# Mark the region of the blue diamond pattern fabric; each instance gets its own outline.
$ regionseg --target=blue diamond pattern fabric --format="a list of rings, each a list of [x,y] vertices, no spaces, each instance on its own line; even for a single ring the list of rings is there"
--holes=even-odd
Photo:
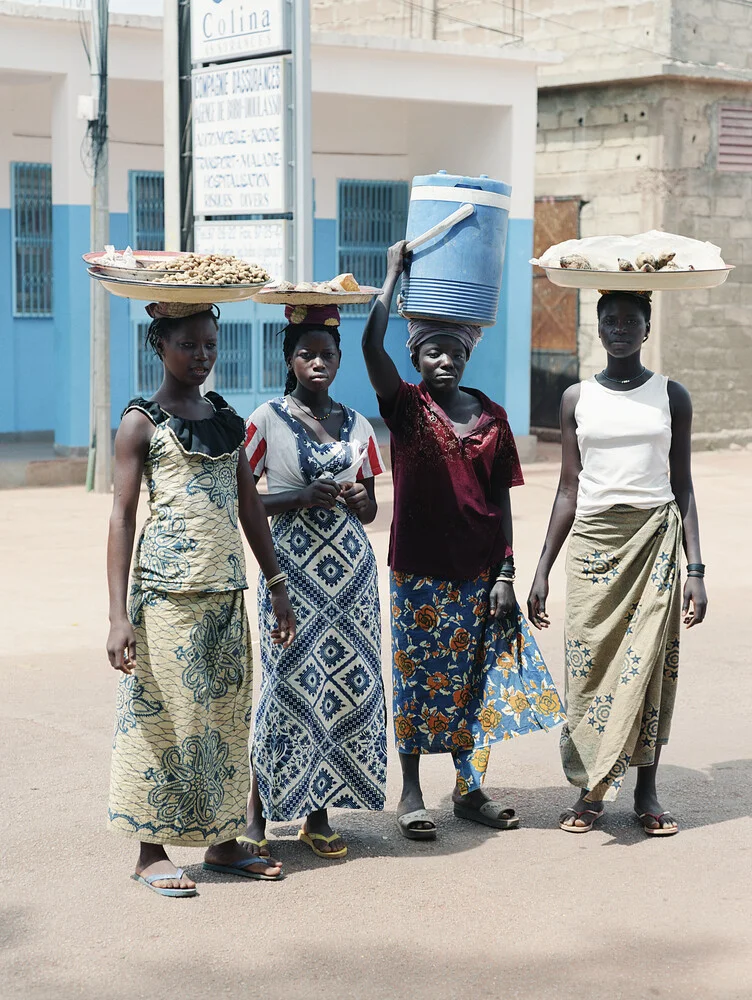
[[[269,632],[274,622],[268,590],[261,578],[258,597],[263,673],[253,741],[253,763],[266,818],[272,821],[291,821],[329,807],[378,810],[384,807],[386,768],[385,704],[380,662],[381,629],[375,557],[361,522],[341,503],[332,510],[312,509],[291,511],[272,518],[271,529],[280,565],[288,576],[287,586],[298,622],[298,634],[288,650],[272,645]]]

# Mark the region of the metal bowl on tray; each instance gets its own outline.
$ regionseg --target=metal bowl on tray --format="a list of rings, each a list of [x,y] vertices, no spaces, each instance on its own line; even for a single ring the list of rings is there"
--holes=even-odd
[[[153,268],[149,266],[163,263],[167,263],[186,254],[173,251],[133,251],[133,257],[140,266],[134,268],[111,263],[102,263],[102,259],[109,256],[105,250],[82,255],[82,259],[90,268],[94,268],[100,274],[119,279],[135,279],[141,282],[147,282],[160,281],[166,274],[173,273],[166,268]]]

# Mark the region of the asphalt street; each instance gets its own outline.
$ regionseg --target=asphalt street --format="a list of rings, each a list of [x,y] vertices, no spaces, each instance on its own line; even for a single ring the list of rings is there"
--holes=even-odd
[[[493,750],[487,787],[523,816],[520,830],[498,833],[451,816],[452,765],[446,756],[422,760],[426,798],[440,829],[436,844],[411,843],[399,837],[393,813],[399,796],[399,766],[391,750],[388,805],[384,813],[336,812],[335,825],[349,842],[350,854],[342,863],[318,860],[296,839],[297,823],[272,826],[273,850],[284,862],[288,878],[274,885],[201,872],[199,850],[175,849],[172,857],[201,883],[197,899],[162,899],[131,880],[136,845],[105,831],[115,680],[104,650],[107,628],[104,552],[110,500],[75,487],[0,492],[0,682],[0,790],[3,860],[0,870],[0,998],[126,1000],[393,998],[569,998],[746,1000],[752,996],[752,746],[751,733],[752,549],[749,522],[752,464],[749,451],[700,454],[695,469],[710,605],[707,622],[683,638],[678,705],[660,787],[663,803],[681,822],[677,838],[647,839],[630,811],[633,775],[597,830],[584,836],[565,835],[557,826],[558,813],[577,798],[560,773],[557,732],[524,736]],[[527,468],[527,486],[513,492],[519,597],[525,598],[545,529],[558,470],[545,464]],[[549,608],[553,624],[540,645],[563,694],[563,558],[555,571]],[[380,514],[370,531],[379,562],[384,609],[391,486],[386,475],[379,484]],[[389,654],[384,642],[384,676],[389,691]]]

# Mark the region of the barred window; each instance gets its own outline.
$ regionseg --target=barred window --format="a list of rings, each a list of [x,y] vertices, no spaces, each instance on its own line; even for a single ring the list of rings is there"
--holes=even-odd
[[[218,393],[242,393],[253,391],[253,324],[249,322],[226,321],[222,320],[218,354],[215,370],[215,386]],[[156,392],[162,380],[163,368],[161,360],[145,342],[150,322],[139,320],[134,324],[136,340],[136,381],[135,392],[148,398]],[[279,352],[279,360],[271,354],[268,362],[265,353],[264,389],[278,390],[284,384],[285,368],[281,353],[281,341],[270,345]],[[264,345],[266,349],[268,327],[275,332],[279,329],[278,325],[264,323]],[[269,364],[271,364],[271,376],[274,381],[269,380]],[[279,372],[279,361],[283,364]]]
[[[51,317],[53,312],[52,293],[52,204],[51,165],[44,163],[14,162],[11,166],[11,182],[14,316],[23,317]]]
[[[130,170],[129,175],[129,241],[133,250],[164,250],[164,177],[162,172]]]
[[[409,183],[402,181],[369,181],[340,179],[338,183],[338,267],[340,272],[352,272],[361,284],[381,287],[386,273],[386,251],[389,246],[405,237],[409,199]],[[366,314],[368,306],[358,305],[346,307],[345,311],[352,314]]]
[[[222,320],[215,371],[216,389],[219,393],[248,392],[253,389],[253,372],[252,368],[253,354],[253,324],[249,322]]]
[[[262,355],[261,390],[265,392],[282,392],[285,384],[287,371],[282,351],[283,338],[281,334],[285,327],[283,323],[265,322],[262,325]]]

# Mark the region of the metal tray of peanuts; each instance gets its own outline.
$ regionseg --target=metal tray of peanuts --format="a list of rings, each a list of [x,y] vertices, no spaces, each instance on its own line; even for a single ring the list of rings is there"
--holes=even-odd
[[[147,251],[135,251],[133,256],[139,264],[136,268],[98,263],[99,254],[88,254],[83,257],[89,265],[88,272],[92,278],[99,280],[110,293],[117,296],[145,301],[155,301],[193,303],[213,302],[217,303],[248,300],[271,279],[264,267],[233,257],[216,254],[202,254]]]

